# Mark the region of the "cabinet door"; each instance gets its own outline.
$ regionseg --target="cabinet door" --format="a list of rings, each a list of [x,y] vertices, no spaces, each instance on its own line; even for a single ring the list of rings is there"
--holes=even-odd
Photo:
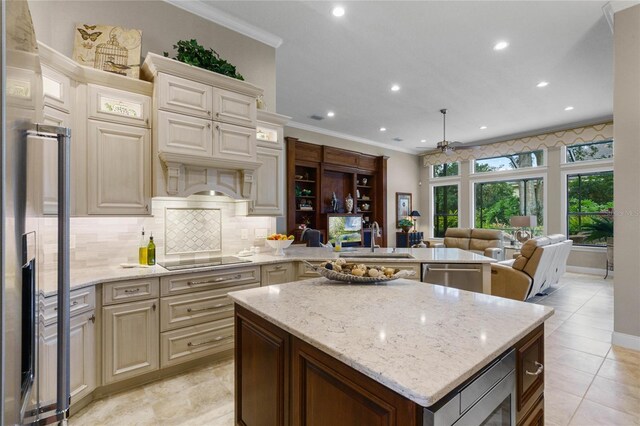
[[[129,125],[145,127],[150,127],[151,98],[147,96],[97,85],[88,84],[88,117]]]
[[[263,164],[256,171],[254,175],[254,194],[253,199],[249,206],[249,215],[266,216],[264,215],[280,216],[284,216],[284,183],[285,179],[284,166],[284,152],[280,150],[268,149],[257,147],[257,160]]]
[[[159,73],[155,82],[158,109],[176,112],[197,117],[208,118],[212,118],[212,104],[213,98],[212,89],[210,86],[175,76]]]
[[[72,85],[69,77],[55,70],[44,65],[42,65],[42,74],[43,88],[44,102],[46,106],[51,106],[67,113],[71,112],[71,87]]]
[[[223,123],[214,123],[216,126],[213,139],[214,151],[214,156],[217,158],[233,160],[256,161],[256,133],[254,129]]]
[[[261,286],[267,286],[275,284],[281,284],[294,281],[295,270],[294,265],[292,262],[273,265],[266,265],[262,266]]]
[[[286,332],[252,313],[236,305],[235,332],[235,423],[241,425],[264,426],[289,425],[289,350],[290,337]]]
[[[213,88],[213,97],[214,119],[226,123],[235,124],[243,126],[251,127],[255,130],[257,122],[257,113],[256,98],[246,95],[221,89]]]
[[[528,413],[542,395],[544,388],[544,327],[540,326],[517,344],[516,349],[517,405],[517,423],[520,423],[525,414]]]
[[[103,378],[105,385],[159,369],[159,315],[157,299],[103,307]]]
[[[70,380],[71,402],[75,402],[87,395],[95,389],[96,385],[95,321],[95,313],[91,311],[86,313],[75,316],[70,319]],[[45,327],[41,336],[39,360],[40,376],[40,399],[45,403],[56,401],[57,348],[57,324],[54,323]]]
[[[149,130],[125,125],[89,120],[88,127],[88,153],[87,177],[88,185],[88,214],[149,214],[150,186],[151,176],[150,161],[151,151]]]
[[[210,120],[162,111],[158,111],[157,134],[156,133],[158,151],[209,157],[213,156],[213,142],[212,123]]]

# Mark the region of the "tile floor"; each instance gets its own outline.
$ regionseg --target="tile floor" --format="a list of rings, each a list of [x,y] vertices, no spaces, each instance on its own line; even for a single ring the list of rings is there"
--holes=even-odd
[[[596,425],[640,425],[640,353],[609,345],[613,326],[613,291],[611,279],[605,280],[597,276],[566,273],[558,287],[552,288],[547,296],[534,298],[534,302],[554,307],[557,313],[545,323],[546,345],[545,425],[561,425],[589,426]],[[70,425],[217,425],[233,425],[233,361],[228,361],[205,367],[97,401],[70,418]]]

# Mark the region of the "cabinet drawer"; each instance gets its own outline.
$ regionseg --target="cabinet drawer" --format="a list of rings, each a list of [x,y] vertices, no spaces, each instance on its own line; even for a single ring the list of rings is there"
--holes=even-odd
[[[291,261],[286,263],[283,263],[271,265],[263,265],[261,271],[261,285],[266,286],[276,284],[280,284],[294,281],[294,265]]]
[[[298,264],[297,279],[307,279],[320,277],[320,275],[312,269],[302,262],[299,262]],[[314,265],[318,266],[326,262],[309,262]]]
[[[544,426],[544,397],[540,396],[532,410],[528,414],[522,421],[517,424],[520,426]]]
[[[257,111],[256,98],[246,95],[222,89],[214,88],[213,95],[214,119],[222,122],[240,125],[254,128],[254,133],[257,123]]]
[[[214,289],[225,289],[225,291],[234,291],[234,287],[252,283],[260,283],[260,267],[250,267],[248,268],[240,268],[226,269],[222,270],[171,276],[161,278],[161,292],[162,296],[166,296],[191,292]]]
[[[213,139],[214,155],[217,158],[233,160],[241,160],[256,161],[256,133],[254,129],[230,124],[214,122],[215,127]]]
[[[53,69],[43,65],[42,68],[42,75],[44,102],[45,106],[53,107],[68,113],[71,111],[71,81],[69,77]]]
[[[155,81],[157,98],[157,105],[158,109],[166,110],[203,118],[212,118],[212,111],[213,91],[212,87],[175,76],[159,73]]]
[[[158,111],[158,116],[156,137],[158,142],[158,151],[209,157],[213,156],[213,144],[212,123],[210,120],[162,111]]]
[[[224,319],[190,327],[183,328],[178,330],[162,333],[161,338],[161,367],[170,366],[205,356],[231,349],[234,347],[234,319],[232,317]]]
[[[233,303],[227,295],[229,288],[222,288],[202,292],[191,293],[175,296],[166,297],[161,299],[161,331],[166,331],[182,327],[190,326],[233,316]],[[258,287],[259,283],[252,283],[233,287],[234,291]]]
[[[88,84],[88,114],[89,118],[94,118],[114,122],[150,128],[150,117],[151,97],[92,84]]]
[[[92,286],[71,291],[70,296],[70,315],[73,316],[79,313],[95,309],[95,287]],[[52,296],[42,299],[41,311],[45,325],[48,325],[57,321],[57,296]]]
[[[519,424],[523,416],[530,411],[532,406],[536,404],[538,399],[542,395],[544,388],[544,327],[540,326],[516,345],[517,404],[517,420]]]
[[[159,278],[150,278],[148,279],[143,279],[110,283],[103,284],[103,305],[107,305],[131,301],[150,299],[158,297],[159,289]]]

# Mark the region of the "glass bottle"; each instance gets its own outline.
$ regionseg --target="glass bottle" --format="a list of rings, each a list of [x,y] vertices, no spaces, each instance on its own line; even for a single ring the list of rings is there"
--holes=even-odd
[[[151,266],[156,264],[156,247],[154,242],[152,233],[151,232],[149,243],[147,249],[147,264]]]
[[[139,264],[142,265],[147,265],[147,249],[148,251],[147,244],[145,238],[145,233],[144,228],[142,228],[141,239],[139,245]]]

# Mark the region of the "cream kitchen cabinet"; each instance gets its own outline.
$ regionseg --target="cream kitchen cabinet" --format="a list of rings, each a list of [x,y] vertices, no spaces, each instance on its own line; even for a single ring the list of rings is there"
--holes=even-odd
[[[159,73],[154,83],[154,94],[156,101],[157,108],[161,110],[174,112],[186,115],[208,119],[212,119],[213,89],[211,86],[180,77],[164,73]]]
[[[99,215],[125,214],[136,215],[145,215],[150,214],[150,204],[151,188],[150,167],[151,143],[149,129],[93,120],[89,120],[88,126],[87,149],[87,181],[88,213]]]
[[[95,323],[96,319],[94,311],[90,311],[70,318],[70,387],[72,404],[92,392],[96,388]],[[41,373],[40,390],[41,401],[50,402],[55,401],[56,394],[57,350],[57,323],[46,326],[41,334],[40,351],[40,369]]]
[[[278,263],[280,264],[263,265],[261,268],[261,286],[267,286],[277,284],[281,284],[294,281],[296,277],[295,263],[291,262]]]
[[[215,87],[213,90],[213,116],[214,120],[226,123],[234,124],[247,127],[251,127],[255,129],[256,125],[257,110],[256,103],[256,97]]]
[[[255,128],[250,128],[224,123],[220,123],[214,122],[213,153],[216,158],[238,161],[256,161],[256,135]]]
[[[103,384],[109,384],[157,370],[159,366],[159,305],[158,298],[136,302],[125,303],[103,307]]]
[[[256,216],[283,216],[285,212],[285,156],[283,136],[283,127],[290,118],[280,115],[258,110],[258,124],[256,132],[257,143],[256,154],[257,161],[262,165],[255,171],[255,182],[253,189],[252,199],[249,203],[248,214]]]
[[[205,119],[163,111],[158,111],[157,117],[156,138],[158,145],[158,150],[162,152],[210,157],[213,155],[213,139],[212,122]]]

